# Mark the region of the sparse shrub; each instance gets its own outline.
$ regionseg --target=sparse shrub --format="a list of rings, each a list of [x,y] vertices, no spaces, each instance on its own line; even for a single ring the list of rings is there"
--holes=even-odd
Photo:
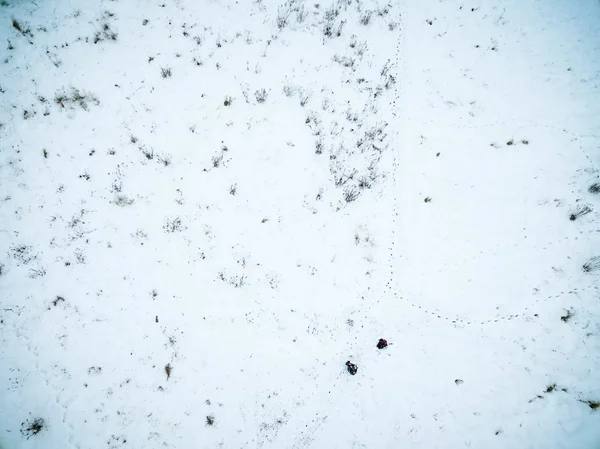
[[[291,13],[291,11],[289,7],[289,5],[283,5],[278,8],[278,12],[276,20],[276,24],[278,29],[281,30],[288,24],[289,17]]]
[[[320,140],[318,140],[315,144],[315,154],[319,155],[322,154],[323,150],[323,142]]]
[[[213,415],[210,415],[206,416],[206,425],[209,426],[214,426],[215,422],[215,417]]]
[[[45,420],[39,417],[32,420],[24,421],[26,422],[21,423],[21,433],[27,437],[27,439],[40,433],[46,426]]]
[[[584,272],[589,273],[596,271],[600,269],[600,256],[597,256],[590,258],[587,262],[583,264],[582,268]]]
[[[132,205],[134,202],[134,200],[129,198],[125,195],[119,194],[117,194],[112,202],[114,204],[120,207],[124,207]]]
[[[293,86],[289,85],[285,85],[283,88],[283,92],[286,97],[292,97],[296,91],[296,88]]]
[[[83,109],[83,110],[87,111],[90,103],[95,105],[99,105],[99,100],[92,94],[88,92],[81,91],[75,88],[71,88],[71,91],[68,93],[63,90],[62,92],[57,92],[54,99],[55,103],[59,105],[62,109],[68,106],[77,105]]]
[[[345,56],[341,56],[337,54],[333,56],[333,61],[338,63],[345,67],[352,69],[354,69],[355,64],[355,60],[349,57]]]
[[[56,296],[54,300],[52,302],[53,306],[55,306],[56,307],[59,303],[64,302],[65,302],[65,298],[61,296]]]
[[[588,189],[589,193],[596,194],[600,193],[600,183],[593,183]]]
[[[155,153],[154,155],[154,151],[152,148],[148,149],[144,147],[140,147],[140,149],[142,152],[142,153],[146,158],[146,159],[150,160],[154,159]]]
[[[223,160],[223,156],[222,154],[220,155],[213,156],[212,161],[213,166],[214,168],[218,168],[221,164]]]
[[[233,100],[230,96],[226,96],[224,102],[224,106],[230,106],[232,104]]]
[[[371,179],[365,176],[363,176],[359,178],[358,185],[359,189],[370,189],[372,185]]]
[[[255,93],[255,97],[257,102],[260,103],[264,103],[266,100],[268,96],[268,92],[263,88],[262,89],[256,90]]]
[[[161,67],[161,74],[162,78],[166,78],[165,79],[172,76],[172,73],[171,68],[167,67]]]
[[[589,206],[585,205],[581,205],[577,207],[577,209],[570,215],[569,219],[574,222],[576,219],[589,213],[593,211],[592,210]]]
[[[587,401],[587,402],[589,406],[592,410],[596,410],[596,409],[600,408],[600,401]]]
[[[344,199],[346,203],[350,203],[356,200],[359,196],[359,192],[355,189],[352,187],[350,188],[345,190],[344,193]]]
[[[166,373],[167,379],[168,381],[170,377],[172,372],[172,368],[170,364],[166,364],[164,368],[165,373]]]
[[[369,24],[372,16],[373,12],[369,10],[362,12],[360,19],[360,23],[365,26]]]
[[[545,393],[549,393],[553,392],[556,388],[556,384],[554,383],[555,384],[551,384],[546,387]]]
[[[561,320],[566,323],[567,322],[573,317],[574,313],[572,310],[568,310],[566,314],[567,315],[561,316]]]
[[[308,14],[306,10],[305,9],[304,4],[301,4],[296,10],[296,19],[297,23],[303,23],[306,18]]]
[[[17,20],[13,18],[12,21],[12,25],[17,31],[22,32],[22,29],[20,24]]]
[[[166,167],[167,165],[168,167],[171,163],[171,156],[166,154],[165,155],[159,156],[157,157],[157,161]]]
[[[186,229],[186,227],[183,223],[181,218],[180,217],[177,217],[173,218],[167,218],[164,223],[163,228],[166,233],[171,233],[180,232]]]
[[[96,44],[103,41],[108,40],[116,41],[118,37],[118,33],[112,30],[108,22],[104,22],[101,26],[101,29],[94,34],[93,44]]]
[[[230,195],[235,196],[237,192],[237,184],[233,184],[232,186],[231,184],[229,191]]]

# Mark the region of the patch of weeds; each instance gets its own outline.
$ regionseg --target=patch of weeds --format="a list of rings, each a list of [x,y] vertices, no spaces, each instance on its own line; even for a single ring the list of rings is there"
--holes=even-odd
[[[231,184],[229,191],[230,195],[235,196],[237,192],[237,184],[233,184],[232,186]]]
[[[214,415],[207,415],[206,418],[206,425],[209,426],[214,426],[215,422],[215,418]]]
[[[88,369],[88,374],[91,375],[100,375],[102,372],[102,367],[97,366],[93,366],[89,368]]]
[[[164,223],[163,228],[166,233],[170,233],[181,232],[188,228],[184,225],[180,217],[176,217],[174,218],[167,218]]]
[[[75,88],[71,88],[70,92],[67,93],[66,91],[59,92],[55,95],[54,102],[62,108],[64,108],[68,106],[72,107],[76,105],[80,107],[86,111],[89,109],[89,104],[99,105],[99,100],[92,94],[88,92],[81,91]]]
[[[592,210],[589,206],[585,205],[581,205],[577,207],[577,209],[570,215],[569,220],[574,221],[578,218],[587,214],[588,214],[593,211]]]
[[[425,203],[428,203],[432,201],[431,197],[426,197],[424,200]]]
[[[259,104],[263,103],[267,100],[268,94],[268,92],[263,88],[255,91],[255,96],[256,100]]]
[[[129,198],[125,195],[119,194],[117,194],[112,202],[115,205],[120,207],[124,207],[132,205],[134,202],[134,200]]]
[[[93,44],[96,44],[103,41],[108,40],[116,41],[118,37],[118,33],[111,29],[109,22],[105,22],[101,25],[101,29],[94,34]]]
[[[37,254],[33,254],[33,247],[26,245],[19,245],[17,246],[12,246],[10,249],[10,253],[13,258],[17,260],[26,265],[33,260],[37,259]]]
[[[465,382],[461,379],[455,379],[455,381],[454,381],[457,386],[462,384]]]
[[[597,256],[590,258],[587,262],[583,264],[582,268],[584,272],[589,273],[596,271],[600,269],[600,256]]]
[[[290,85],[285,85],[283,88],[283,92],[285,96],[289,98],[293,96],[296,92],[297,89],[294,86]]]
[[[322,140],[319,140],[315,142],[315,154],[320,155],[323,153],[323,144]]]
[[[148,19],[144,19],[142,23],[143,26],[146,26],[149,22],[149,20]]]
[[[233,102],[233,101],[232,97],[228,96],[226,96],[224,100],[224,106],[230,106]]]
[[[37,268],[33,268],[29,270],[29,272],[28,277],[32,279],[45,276],[47,272],[45,268],[41,267]]]
[[[140,147],[140,151],[141,150],[143,155],[145,156],[147,160],[151,160],[154,159],[155,156],[154,151],[151,147],[151,149],[148,149],[144,147]]]
[[[356,189],[352,188],[346,189],[344,192],[344,199],[346,203],[350,203],[353,202],[358,199],[360,193]]]
[[[171,365],[170,364],[166,364],[164,368],[165,374],[166,372],[167,380],[171,379],[170,378],[172,373],[172,369],[173,369]]]
[[[168,78],[172,76],[172,72],[171,68],[167,67],[161,67],[161,74],[162,78]]]
[[[203,64],[202,60],[199,59],[195,57],[193,59],[193,63],[197,66],[202,66]]]
[[[363,12],[360,17],[360,23],[365,26],[369,24],[372,16],[373,12],[369,10],[367,10]]]
[[[47,427],[44,419],[39,417],[32,420],[24,421],[26,422],[21,423],[21,434],[28,437],[26,438],[29,439],[31,437],[39,434],[43,429]]]
[[[27,120],[35,116],[37,112],[28,110],[23,110],[23,119],[26,120]]]
[[[29,26],[24,25],[14,18],[12,20],[12,25],[14,29],[15,29],[24,36],[34,37]]]
[[[164,154],[166,155],[159,156],[157,157],[157,161],[166,167],[170,165],[171,165],[171,157],[172,156]]]
[[[218,279],[234,287],[235,288],[240,288],[244,286],[246,282],[246,276],[244,275],[236,275],[230,276],[228,277],[224,271],[222,271],[218,273]]]
[[[276,20],[276,24],[278,29],[281,30],[285,28],[288,23],[291,12],[289,5],[283,5],[278,7],[278,12]]]
[[[334,62],[338,63],[344,67],[352,69],[354,69],[356,61],[352,58],[345,56],[341,56],[336,54],[332,58]]]
[[[566,315],[562,316],[561,315],[561,320],[566,323],[567,322],[573,317],[574,313],[572,309],[571,309],[567,311]]]
[[[223,161],[223,155],[221,154],[222,155],[217,155],[212,157],[212,162],[213,168],[218,168],[221,164]]]
[[[55,308],[59,303],[64,302],[65,302],[65,298],[61,296],[56,296],[56,297],[53,301],[52,299],[52,304]]]
[[[554,382],[553,384],[548,385],[545,390],[545,393],[551,393],[556,390],[557,386]]]
[[[588,188],[588,192],[593,194],[597,194],[600,193],[600,183],[594,183]]]
[[[138,142],[138,138],[136,136],[132,135],[130,137],[130,143],[134,144]]]
[[[81,179],[85,179],[83,180],[89,181],[91,177],[89,174],[90,173],[85,172],[84,174],[79,175],[80,180]]]

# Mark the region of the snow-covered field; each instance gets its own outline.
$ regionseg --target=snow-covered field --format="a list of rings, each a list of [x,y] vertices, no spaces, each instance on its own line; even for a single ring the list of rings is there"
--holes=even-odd
[[[0,448],[353,449],[447,448],[598,449],[600,445],[600,81],[600,3],[596,0],[383,1],[343,0],[322,3],[299,0],[0,1],[0,155]],[[359,365],[355,377],[344,369],[347,359]],[[381,351],[374,346],[383,337],[392,344]]]

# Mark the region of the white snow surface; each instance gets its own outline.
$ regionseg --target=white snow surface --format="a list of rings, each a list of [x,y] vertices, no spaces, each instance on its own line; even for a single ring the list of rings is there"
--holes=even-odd
[[[596,0],[379,1],[343,0],[322,3],[299,0],[1,1],[0,9],[0,159],[0,448],[355,449],[443,448],[600,449],[600,260],[600,184],[600,54],[600,3]],[[354,377],[344,369],[347,359],[359,365]],[[380,337],[392,343],[384,350],[375,348]]]

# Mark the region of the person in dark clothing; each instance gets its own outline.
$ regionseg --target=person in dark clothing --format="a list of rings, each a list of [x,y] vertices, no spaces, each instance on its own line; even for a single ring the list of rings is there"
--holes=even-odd
[[[383,339],[379,339],[378,343],[377,344],[377,348],[380,349],[386,348],[388,345],[388,344],[387,340]]]
[[[354,364],[349,361],[347,361],[346,364],[348,371],[351,375],[355,375],[356,374],[358,369],[357,365]]]

